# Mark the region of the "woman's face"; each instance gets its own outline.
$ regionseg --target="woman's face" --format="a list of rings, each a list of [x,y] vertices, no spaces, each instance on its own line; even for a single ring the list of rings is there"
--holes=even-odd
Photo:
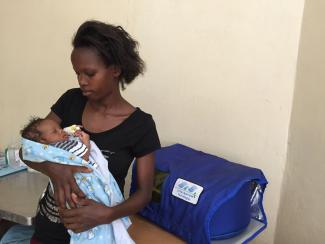
[[[119,92],[118,82],[118,78],[121,70],[112,65],[108,66],[104,63],[99,55],[93,49],[87,48],[77,48],[72,51],[71,57],[71,61],[74,69],[77,75],[79,85],[82,91],[83,95],[87,97],[90,100],[100,100],[106,97],[115,92]]]

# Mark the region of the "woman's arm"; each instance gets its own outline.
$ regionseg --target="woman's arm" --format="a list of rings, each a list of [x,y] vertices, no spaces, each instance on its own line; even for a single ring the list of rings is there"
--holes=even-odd
[[[116,219],[134,214],[140,211],[151,199],[154,176],[154,154],[151,153],[137,159],[136,165],[137,181],[137,191],[133,194],[125,202],[113,207],[109,207],[89,199],[76,199],[77,204],[82,207],[73,209],[60,209],[61,218],[66,228],[70,229],[77,233],[85,231],[98,225],[110,223]]]
[[[114,220],[122,217],[134,214],[140,211],[151,199],[154,180],[154,153],[149,154],[144,156],[136,159],[137,188],[136,192],[131,195],[128,199],[119,205],[111,208],[112,212],[107,215],[113,214],[110,217],[109,215],[107,219],[110,223],[112,218]]]
[[[34,162],[23,160],[25,164],[34,169],[48,176],[51,180],[53,184],[54,188],[54,197],[58,206],[62,208],[66,208],[66,202],[68,202],[70,207],[77,207],[71,197],[71,193],[73,192],[81,198],[86,196],[80,189],[75,181],[74,174],[78,172],[89,173],[91,172],[91,169],[81,166],[73,166],[65,165],[49,162],[36,163]],[[21,151],[20,153],[20,158],[22,158]]]

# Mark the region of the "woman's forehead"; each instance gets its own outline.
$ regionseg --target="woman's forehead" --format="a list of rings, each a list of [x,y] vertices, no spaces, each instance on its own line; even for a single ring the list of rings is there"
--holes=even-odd
[[[89,48],[74,48],[71,54],[71,61],[74,67],[92,67],[103,66],[104,64],[101,58],[96,50]]]

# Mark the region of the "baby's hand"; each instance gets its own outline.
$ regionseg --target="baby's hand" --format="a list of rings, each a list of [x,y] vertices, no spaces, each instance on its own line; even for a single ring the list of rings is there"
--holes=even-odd
[[[81,130],[79,130],[75,132],[74,135],[78,137],[79,137],[80,140],[88,147],[89,147],[90,142],[89,144],[90,138],[89,140],[89,135]]]
[[[78,125],[72,125],[63,129],[66,133],[70,135],[74,135],[77,131],[80,131],[82,126]]]

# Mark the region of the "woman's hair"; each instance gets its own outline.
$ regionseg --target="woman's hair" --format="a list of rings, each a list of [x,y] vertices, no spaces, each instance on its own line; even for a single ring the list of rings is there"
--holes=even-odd
[[[37,117],[31,117],[31,119],[29,121],[20,132],[21,136],[26,139],[32,140],[37,142],[39,141],[41,136],[41,132],[38,129],[38,127],[43,120],[44,122],[44,119]]]
[[[74,48],[84,48],[82,47],[90,48],[96,51],[107,66],[111,65],[115,65],[121,69],[121,73],[119,77],[119,81],[121,84],[123,90],[124,88],[124,83],[130,84],[139,74],[143,74],[145,66],[144,62],[140,57],[138,51],[138,43],[120,26],[116,26],[97,21],[85,21],[78,29],[73,39],[72,44]]]

